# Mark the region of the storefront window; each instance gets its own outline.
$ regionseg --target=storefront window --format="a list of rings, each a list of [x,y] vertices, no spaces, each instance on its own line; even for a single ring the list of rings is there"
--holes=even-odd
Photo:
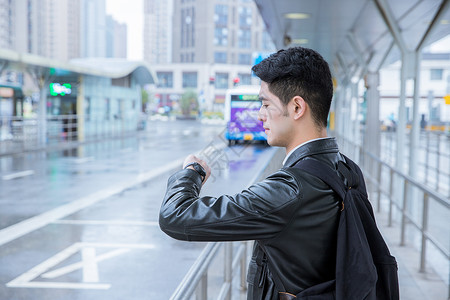
[[[239,73],[238,76],[240,80],[240,84],[245,85],[251,85],[251,75],[249,74],[245,74]]]
[[[251,55],[249,54],[239,54],[238,59],[238,64],[249,65],[251,64]]]
[[[225,52],[215,52],[214,55],[214,59],[215,63],[227,63],[227,53]]]
[[[182,77],[182,84],[183,88],[197,88],[197,72],[183,72]]]
[[[251,30],[249,29],[241,29],[239,30],[238,31],[238,47],[244,49],[251,48]]]
[[[163,88],[173,88],[173,73],[171,72],[157,72],[158,83],[158,87]]]
[[[228,82],[229,74],[227,73],[216,73],[215,80],[215,88],[220,89],[227,89],[228,87]]]
[[[89,97],[85,97],[85,101],[84,105],[85,111],[85,120],[88,121],[90,120],[91,112],[91,99]]]

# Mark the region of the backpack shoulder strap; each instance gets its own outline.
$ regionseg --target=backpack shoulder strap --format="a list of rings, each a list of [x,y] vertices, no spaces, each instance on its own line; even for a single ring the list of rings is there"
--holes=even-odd
[[[323,181],[327,184],[344,200],[347,188],[342,179],[338,176],[337,172],[330,167],[326,165],[326,164],[314,159],[305,159],[300,161],[293,167],[298,168],[312,175],[317,177]],[[338,170],[347,180],[351,187],[353,184],[352,176],[349,175],[350,171],[339,162],[338,166]]]

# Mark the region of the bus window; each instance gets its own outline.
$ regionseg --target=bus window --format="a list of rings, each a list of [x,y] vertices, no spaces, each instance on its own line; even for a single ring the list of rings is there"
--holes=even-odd
[[[265,141],[267,137],[264,131],[262,122],[258,120],[258,113],[262,102],[259,99],[259,86],[240,86],[233,89],[229,89],[226,94],[225,111],[225,118],[227,122],[227,129],[225,135],[230,145],[234,142],[242,140],[247,141],[251,141],[256,140]]]

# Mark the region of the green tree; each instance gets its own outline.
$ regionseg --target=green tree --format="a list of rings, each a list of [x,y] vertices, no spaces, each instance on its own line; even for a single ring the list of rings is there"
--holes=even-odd
[[[190,89],[189,89],[184,92],[184,93],[181,98],[180,103],[180,107],[183,115],[186,116],[190,116],[192,110],[194,110],[198,109],[198,103],[197,94],[194,90]]]
[[[149,101],[149,94],[145,89],[141,89],[142,106],[141,110],[144,111],[145,111],[146,105]]]

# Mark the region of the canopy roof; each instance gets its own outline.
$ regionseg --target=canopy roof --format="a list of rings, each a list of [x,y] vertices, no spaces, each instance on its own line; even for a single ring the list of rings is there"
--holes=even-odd
[[[302,46],[314,49],[323,55],[334,71],[335,76],[343,73],[352,74],[359,69],[377,70],[385,62],[391,62],[399,59],[402,52],[409,52],[418,50],[450,34],[450,1],[446,0],[255,0],[269,33],[278,49],[294,46]]]
[[[0,62],[11,65],[20,69],[33,69],[43,74],[58,75],[75,75],[79,74],[113,78],[120,78],[130,75],[134,76],[139,85],[156,83],[156,76],[154,72],[146,62],[142,61],[130,61],[122,59],[95,58],[83,59],[77,59],[66,62],[62,62],[39,56],[7,50],[0,49]]]

